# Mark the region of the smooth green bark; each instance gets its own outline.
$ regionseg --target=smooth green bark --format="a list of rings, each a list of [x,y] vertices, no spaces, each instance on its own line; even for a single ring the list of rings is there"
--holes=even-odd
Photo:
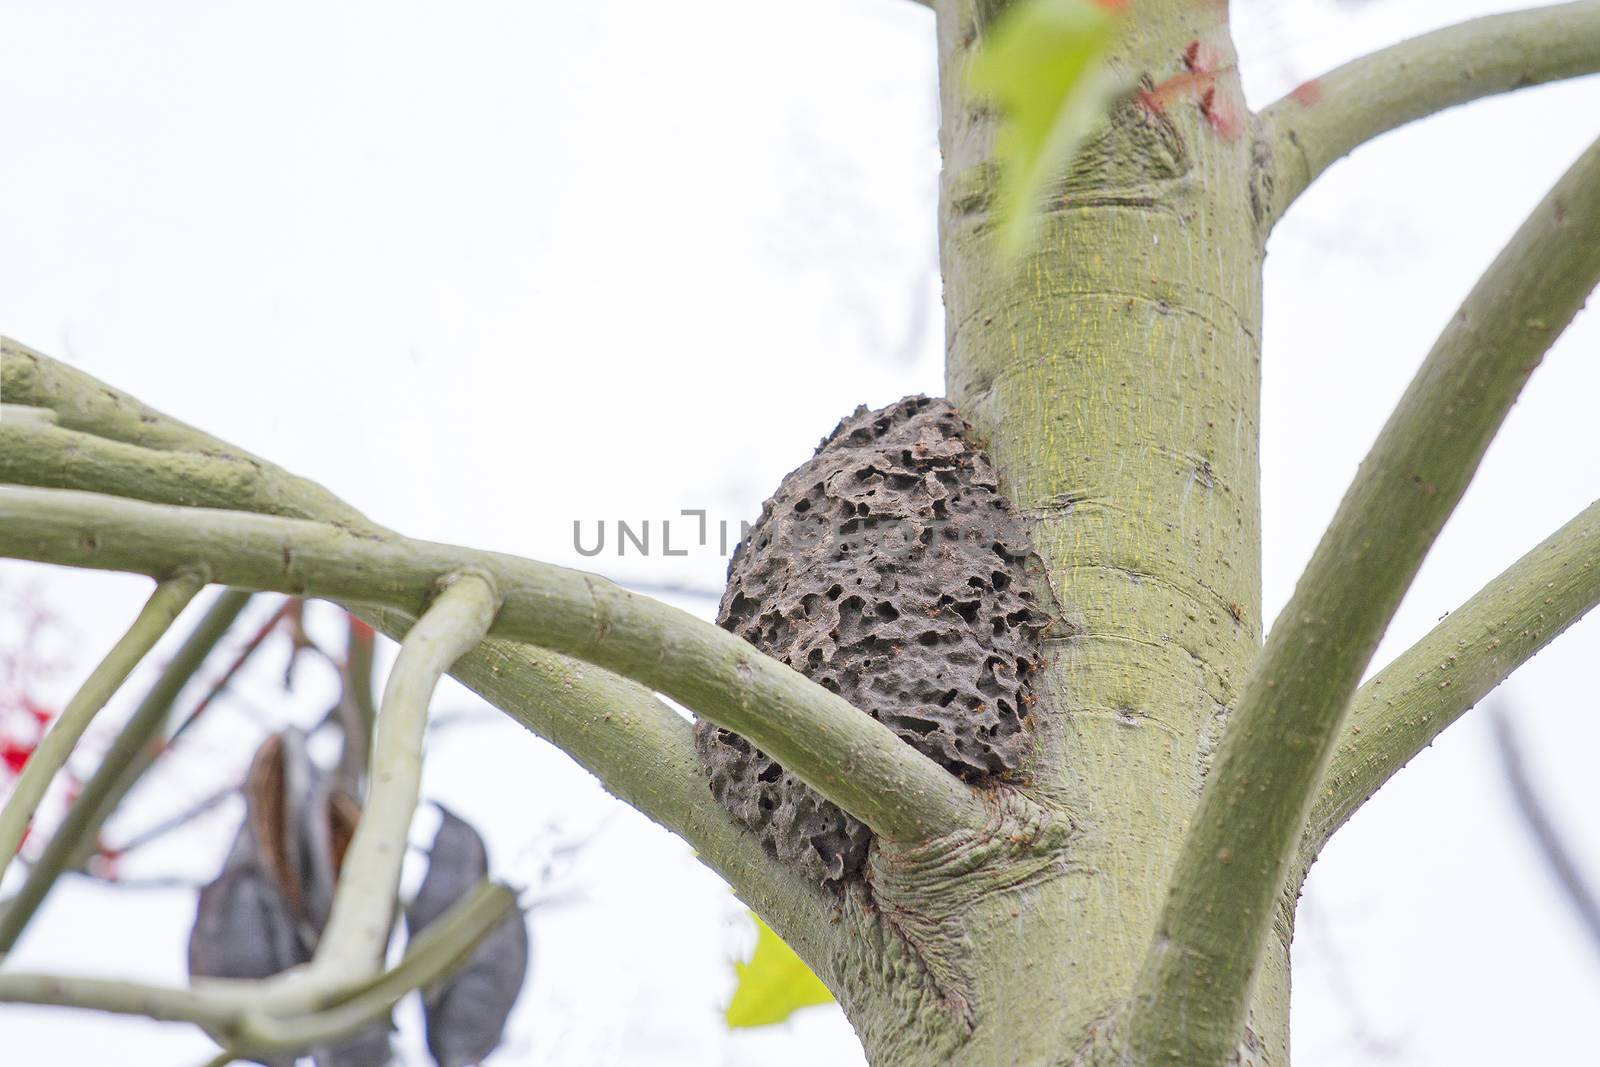
[[[1600,505],[1597,501],[1508,568],[1357,691],[1307,824],[1301,849],[1305,867],[1335,831],[1395,773],[1510,674],[1600,602]]]
[[[181,566],[206,566],[217,580],[245,587],[418,611],[442,577],[470,568],[491,578],[506,599],[492,629],[496,635],[558,651],[653,686],[718,724],[748,737],[812,786],[887,838],[916,843],[983,821],[982,803],[968,787],[842,699],[724,630],[662,603],[630,592],[598,576],[511,556],[405,539],[353,533],[327,524],[240,512],[183,508],[64,490],[0,488],[0,550],[17,558],[102,569],[163,573]]]
[[[1126,996],[1148,942],[1223,714],[1258,647],[1260,628],[1258,425],[1261,247],[1248,193],[1254,160],[1223,7],[1170,0],[1143,0],[1128,7],[1125,35],[1114,60],[1121,74],[1150,93],[1123,99],[1048,202],[1038,249],[1014,267],[1002,265],[992,242],[994,116],[962,94],[960,69],[981,38],[962,4],[939,5],[944,165],[941,226],[947,333],[947,390],[987,442],[1006,492],[1029,517],[1059,611],[1036,715],[1045,733],[1033,770],[1033,794],[1074,826],[1050,880],[980,902],[965,921],[971,941],[989,947],[978,984],[982,1018],[958,1063],[1044,1063],[1069,1061]],[[1282,1063],[1287,1043],[1287,930],[1269,963],[1276,980],[1263,985],[1259,1043]],[[1007,960],[1024,959],[1036,980],[1016,989]],[[874,1062],[900,1062],[891,1049]]]
[[[823,959],[841,937],[836,926],[818,921],[833,906],[817,889],[773,859],[711,799],[693,751],[691,726],[641,685],[557,653],[490,638],[459,661],[451,673],[490,702],[573,757],[611,792],[679,835],[791,944],[812,960]],[[247,510],[317,520],[380,538],[391,533],[322,487],[156,410],[104,382],[5,337],[0,337],[0,394],[55,413],[60,427],[74,436],[22,436],[19,427],[0,425],[0,482],[89,490],[164,503]],[[374,607],[366,613],[379,630],[397,639],[411,627],[413,614]],[[160,476],[163,463],[181,465],[182,480]]]
[[[1270,226],[1326,168],[1367,141],[1410,122],[1482,97],[1600,71],[1600,0],[1581,1],[1485,17],[1429,33],[1353,61],[1308,82],[1260,113],[1260,135],[1271,157],[1271,180],[1263,186]]]
[[[407,633],[387,681],[376,722],[370,776],[359,821],[344,858],[326,929],[318,944],[313,969],[356,974],[380,970],[390,935],[409,829],[420,798],[424,744],[431,698],[441,678],[456,661],[482,641],[500,605],[494,584],[473,572],[454,575]]]

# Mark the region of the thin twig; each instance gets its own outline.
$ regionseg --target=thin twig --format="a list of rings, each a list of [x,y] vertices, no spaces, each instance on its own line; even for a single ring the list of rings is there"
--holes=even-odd
[[[92,721],[158,640],[168,631],[182,610],[207,582],[203,570],[185,570],[159,584],[132,625],[95,669],[50,728],[26,764],[0,814],[0,876],[18,850],[38,806],[57,772],[65,765],[75,745]]]
[[[422,755],[429,701],[442,676],[460,657],[483,640],[499,606],[495,587],[476,573],[461,574],[442,591],[402,641],[400,651],[389,676],[377,719],[370,783],[360,819],[343,864],[327,927],[318,945],[312,968],[340,975],[355,975],[379,967],[388,941],[408,832],[420,795]]]
[[[108,850],[122,857],[189,825],[237,794],[239,790],[238,785],[230,785],[211,794],[129,837],[126,841],[113,846]]]
[[[176,876],[155,876],[131,878],[125,878],[97,872],[91,869],[76,873],[77,877],[83,878],[121,890],[136,892],[152,892],[173,891],[198,892],[207,884],[201,880]]]
[[[177,698],[251,599],[249,592],[225,589],[215,600],[134,711],[54,833],[24,883],[0,914],[0,957],[9,952],[59,876],[95,837],[133,783],[131,770],[164,725]]]
[[[374,700],[375,646],[375,632],[369,624],[346,612],[346,650],[339,667],[341,682],[341,695],[336,711],[342,730],[341,767],[354,786],[364,780],[367,775],[377,712]]]
[[[1486,585],[1358,690],[1310,816],[1301,847],[1301,867],[1307,867],[1337,829],[1405,764],[1520,666],[1600,602],[1600,502],[1591,505]]]
[[[1540,796],[1532,774],[1527,767],[1518,737],[1509,713],[1502,704],[1491,708],[1490,718],[1505,779],[1517,809],[1558,887],[1573,909],[1586,931],[1590,948],[1600,957],[1600,892],[1589,882]]]
[[[229,664],[168,738],[164,747],[169,747],[187,732],[213,703],[229,686],[239,672],[254,654],[280,625],[294,602],[293,598],[286,598],[244,645]]]

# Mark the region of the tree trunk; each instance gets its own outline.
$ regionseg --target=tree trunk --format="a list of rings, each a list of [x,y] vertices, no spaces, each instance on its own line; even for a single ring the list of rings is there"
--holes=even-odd
[[[367,611],[435,676],[447,649],[458,677],[576,758],[614,792],[680,834],[810,963],[839,999],[876,1067],[1288,1064],[1289,947],[1298,874],[1329,833],[1409,757],[1600,597],[1591,513],[1580,515],[1358,691],[1377,640],[1530,373],[1600,279],[1600,141],[1559,181],[1461,305],[1373,446],[1264,649],[1261,638],[1258,427],[1262,257],[1265,229],[1330,161],[1379,133],[1457,102],[1600,68],[1600,0],[1480,20],[1403,43],[1334,71],[1252,118],[1244,107],[1223,0],[1096,0],[1124,12],[1112,66],[1128,87],[1049,198],[1034,251],[1012,262],[995,247],[995,117],[963,92],[963,70],[1000,0],[937,0],[944,164],[941,215],[949,396],[970,421],[1034,538],[1033,603],[1049,609],[1042,668],[1022,698],[1033,744],[1017,774],[973,787],[842,696],[717,627],[578,571],[413,539],[377,527],[326,491],[8,340],[0,366],[8,401],[1,443],[0,552],[21,558],[323,597]],[[238,1042],[229,1055],[300,1049],[386,1013],[397,990],[431,982],[449,953],[422,953],[380,978],[368,952],[348,952],[269,993],[213,992],[10,972],[0,975],[0,1001],[87,1007],[196,1023]],[[710,797],[687,725],[654,691],[734,733],[873,832],[863,874],[835,893],[783,862]],[[356,915],[362,894],[395,895],[392,849],[405,824],[394,819],[339,888]],[[510,898],[485,896],[438,945],[463,953]],[[314,1010],[348,966],[371,976],[349,1000]],[[391,814],[416,805],[413,781],[377,778]],[[444,590],[470,587],[484,611],[452,620]],[[75,701],[101,706],[112,653]],[[15,832],[42,793],[34,789],[1,820]],[[41,750],[29,767],[61,767],[71,743]],[[395,758],[420,760],[421,734],[410,731]]]
[[[1260,642],[1259,378],[1262,250],[1257,161],[1222,2],[1145,0],[1130,6],[1115,63],[1142,85],[1087,147],[1049,203],[1036,250],[1009,265],[991,240],[993,118],[961,90],[961,69],[981,34],[971,3],[938,4],[944,166],[940,225],[946,313],[948,394],[986,442],[1008,496],[1030,518],[1058,611],[1033,717],[1041,736],[1026,787],[1003,799],[987,839],[946,842],[911,857],[881,848],[871,873],[877,908],[847,907],[851,922],[882,928],[862,957],[924,976],[921,984],[838,974],[842,998],[874,1064],[1035,1064],[1071,1062],[1124,1001],[1151,939],[1180,840],[1199,796],[1207,756]],[[1261,967],[1241,1062],[1287,1064],[1290,900]]]

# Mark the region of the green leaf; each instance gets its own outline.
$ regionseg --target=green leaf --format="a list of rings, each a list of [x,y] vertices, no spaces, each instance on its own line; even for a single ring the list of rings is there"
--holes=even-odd
[[[758,931],[758,941],[749,963],[735,962],[738,985],[726,1012],[726,1022],[729,1029],[758,1027],[782,1022],[800,1008],[833,1002],[830,992],[788,945],[752,912]]]
[[[1000,167],[996,228],[1002,250],[1011,257],[1021,254],[1032,243],[1039,220],[1039,203],[1048,184],[1067,168],[1081,143],[1106,113],[1115,87],[1104,62],[1119,26],[1118,5],[1107,0],[1016,0],[1005,9],[969,63],[965,79],[970,92],[995,101],[1003,115],[996,134],[995,155]]]

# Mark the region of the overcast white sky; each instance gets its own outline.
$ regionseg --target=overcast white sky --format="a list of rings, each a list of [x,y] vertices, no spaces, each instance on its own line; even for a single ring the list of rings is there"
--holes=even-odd
[[[417,2],[0,2],[0,329],[329,486],[380,520],[411,533],[598,569],[621,579],[720,588],[725,561],[711,550],[676,559],[576,555],[572,521],[664,519],[692,507],[737,526],[850,408],[943,389],[934,223],[938,158],[931,15],[905,0],[421,4]],[[1470,717],[1409,769],[1335,841],[1311,879],[1295,948],[1295,1056],[1301,1067],[1387,1062],[1423,1067],[1576,1062],[1600,1043],[1600,955],[1585,943],[1512,815],[1483,722]],[[1385,138],[1334,169],[1277,231],[1268,262],[1263,459],[1268,617],[1282,604],[1361,455],[1452,308],[1518,221],[1600,128],[1600,79],[1478,104]],[[617,804],[550,746],[487,714],[438,735],[429,750],[428,792],[488,826],[495,858],[514,873],[553,839],[594,835],[561,883],[566,901],[534,912],[534,974],[498,1064],[844,1064],[860,1058],[836,1009],[811,1009],[783,1028],[731,1037],[720,1028],[733,954],[748,938],[737,904],[680,843]],[[1600,447],[1591,410],[1600,390],[1600,316],[1582,316],[1535,377],[1392,627],[1380,663],[1600,493]],[[1578,626],[1508,685],[1538,777],[1593,876],[1600,878],[1593,753],[1600,749],[1599,619]],[[1258,105],[1334,63],[1438,24],[1515,5],[1474,0],[1255,0],[1235,16],[1249,94]],[[179,981],[192,892],[110,891],[74,883],[58,892],[13,963]],[[294,699],[276,690],[272,657],[121,826],[130,830],[235,776],[267,719],[313,721],[332,684],[309,668]],[[33,1009],[0,1009],[6,1064],[199,1064],[210,1045],[186,1029]],[[137,609],[145,581],[3,564],[0,601],[45,603],[67,620],[46,639],[65,669],[47,684],[61,698]],[[239,812],[231,807],[187,837],[130,861],[128,874],[209,878]],[[473,706],[452,686],[437,707]]]

